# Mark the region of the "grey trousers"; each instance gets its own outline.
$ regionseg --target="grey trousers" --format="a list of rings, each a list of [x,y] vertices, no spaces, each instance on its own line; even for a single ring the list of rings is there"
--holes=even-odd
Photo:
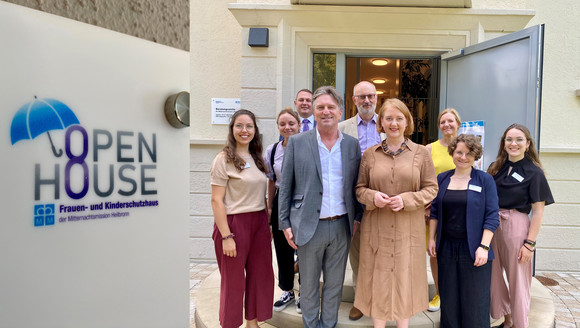
[[[348,221],[345,215],[337,221],[320,221],[312,238],[307,244],[298,247],[298,255],[300,263],[300,272],[301,282],[300,299],[304,328],[329,328],[336,327],[338,319],[338,312],[342,298],[342,291],[350,242],[347,225]],[[320,278],[321,272],[323,276],[322,296],[320,294]]]
[[[351,241],[349,253],[349,259],[352,271],[352,281],[354,290],[356,291],[356,286],[358,275],[358,271],[360,259],[360,226]]]

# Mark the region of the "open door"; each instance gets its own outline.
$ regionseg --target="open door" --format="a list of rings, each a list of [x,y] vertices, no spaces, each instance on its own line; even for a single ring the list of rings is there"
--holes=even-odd
[[[461,116],[462,121],[473,121],[484,120],[485,130],[483,169],[487,168],[496,158],[501,136],[506,128],[513,123],[525,124],[531,132],[539,149],[543,43],[544,25],[538,25],[443,55],[441,59],[441,87],[440,91],[441,109],[452,107],[457,109]]]

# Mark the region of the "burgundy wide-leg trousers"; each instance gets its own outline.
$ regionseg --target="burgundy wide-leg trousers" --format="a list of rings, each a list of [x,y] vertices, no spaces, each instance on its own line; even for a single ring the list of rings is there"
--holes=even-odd
[[[274,278],[272,266],[271,238],[267,212],[263,211],[237,214],[227,216],[228,224],[235,238],[237,257],[230,257],[223,255],[222,242],[222,236],[214,223],[213,237],[217,261],[221,276],[219,321],[223,328],[237,328],[243,324],[243,303],[245,308],[245,320],[259,319],[257,321],[264,321],[272,317],[274,286]]]

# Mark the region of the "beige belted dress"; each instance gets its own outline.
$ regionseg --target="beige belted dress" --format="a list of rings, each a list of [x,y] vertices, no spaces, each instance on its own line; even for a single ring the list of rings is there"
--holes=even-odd
[[[380,144],[366,150],[362,157],[356,191],[357,200],[366,206],[361,226],[360,262],[354,306],[361,310],[366,316],[389,321],[410,318],[415,314],[428,308],[428,291],[425,252],[425,233],[424,206],[432,201],[437,194],[438,188],[434,166],[428,149],[407,139],[407,148],[394,157],[385,153]],[[390,196],[401,195],[404,203],[404,209],[394,213],[388,206],[381,208],[374,207],[374,194],[379,190]]]

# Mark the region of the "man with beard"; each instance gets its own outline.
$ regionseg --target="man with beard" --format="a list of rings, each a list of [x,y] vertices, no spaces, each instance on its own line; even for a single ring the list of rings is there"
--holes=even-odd
[[[355,137],[359,142],[361,150],[361,155],[368,148],[381,142],[381,136],[376,129],[378,117],[375,112],[377,101],[377,95],[375,85],[366,81],[362,81],[355,85],[352,99],[357,108],[358,114],[349,119],[339,123],[338,127],[341,132]],[[350,262],[353,273],[352,277],[353,281],[353,287],[356,287],[356,282],[358,271],[360,243],[360,234],[357,229],[353,238],[349,252]],[[349,313],[349,320],[359,320],[363,315],[361,311],[353,306]]]

